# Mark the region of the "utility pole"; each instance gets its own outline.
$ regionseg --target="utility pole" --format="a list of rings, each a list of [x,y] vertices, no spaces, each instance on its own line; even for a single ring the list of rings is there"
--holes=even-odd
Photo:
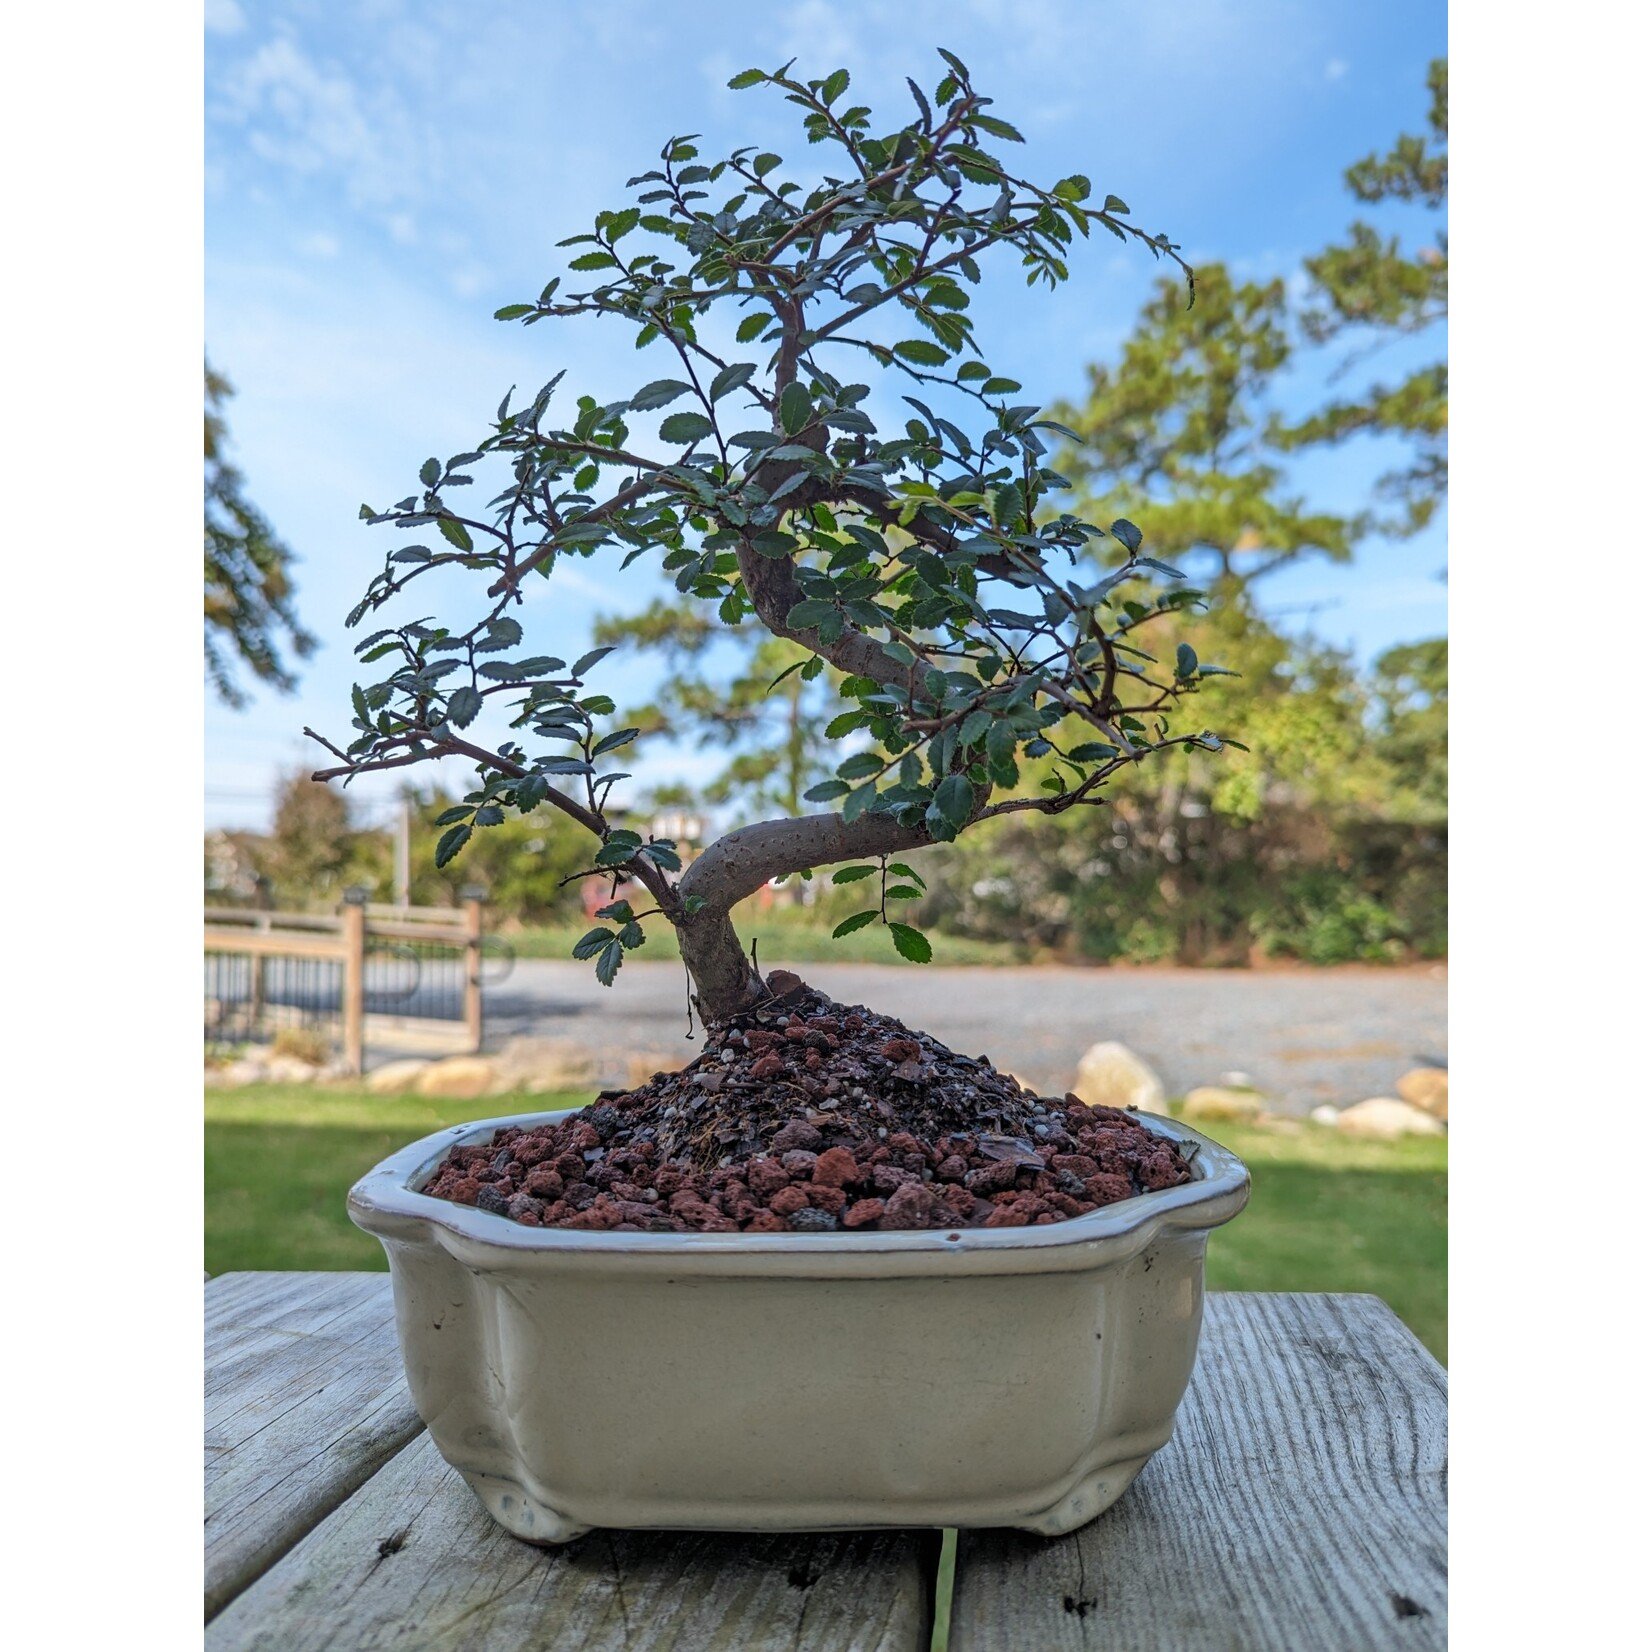
[[[411,906],[410,889],[411,803],[405,793],[399,800],[394,829],[394,903],[403,908]]]

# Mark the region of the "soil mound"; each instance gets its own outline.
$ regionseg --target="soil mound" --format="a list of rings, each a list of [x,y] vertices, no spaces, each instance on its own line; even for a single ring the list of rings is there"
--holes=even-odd
[[[604,1231],[878,1231],[1050,1224],[1192,1178],[1176,1145],[1152,1133],[1125,1111],[1036,1097],[983,1058],[966,1058],[888,1016],[834,1002],[783,970],[768,976],[769,998],[712,1032],[702,1053],[680,1072],[660,1073],[632,1092],[611,1092],[555,1125],[502,1131],[488,1146],[455,1147],[423,1191],[529,1225]]]

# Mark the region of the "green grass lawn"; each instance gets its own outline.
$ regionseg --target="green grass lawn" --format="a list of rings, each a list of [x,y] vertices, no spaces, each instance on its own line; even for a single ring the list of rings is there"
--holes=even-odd
[[[761,968],[821,962],[902,964],[885,928],[873,924],[834,941],[831,934],[832,922],[807,909],[776,909],[764,915],[737,910],[739,933],[748,944],[755,939]],[[1009,943],[965,938],[929,931],[935,963],[945,965],[1011,965],[1027,962],[1031,954]],[[578,922],[502,931],[499,936],[522,958],[569,959],[574,945],[593,925]],[[642,961],[678,961],[675,933],[667,927],[651,923],[644,926],[649,938],[635,957]],[[837,915],[846,917],[852,906]]]
[[[1385,1298],[1442,1361],[1446,1353],[1446,1147],[1438,1138],[1388,1144],[1354,1141],[1316,1126],[1274,1130],[1228,1127],[1207,1130],[1245,1158],[1253,1173],[1252,1201],[1241,1217],[1212,1235],[1208,1281],[1216,1289],[1371,1292]],[[246,1269],[383,1269],[380,1244],[351,1225],[343,1207],[348,1188],[364,1171],[410,1139],[467,1118],[579,1104],[588,1097],[504,1096],[470,1104],[372,1096],[347,1088],[271,1085],[206,1093],[206,1269],[212,1273]]]

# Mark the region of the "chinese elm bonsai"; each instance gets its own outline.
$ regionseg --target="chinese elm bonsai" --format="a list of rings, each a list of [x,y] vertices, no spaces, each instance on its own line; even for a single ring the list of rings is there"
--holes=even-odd
[[[457,1152],[429,1189],[537,1225],[775,1229],[1053,1221],[1188,1175],[1173,1147],[1121,1114],[1036,1098],[982,1059],[966,1059],[872,1011],[835,1005],[784,971],[763,978],[736,931],[732,909],[770,880],[826,867],[878,891],[839,931],[885,922],[901,956],[926,962],[930,943],[888,912],[924,881],[902,858],[1004,814],[1103,805],[1110,776],[1180,744],[1222,747],[1211,731],[1173,731],[1170,716],[1212,670],[1183,642],[1162,667],[1147,646],[1164,621],[1202,601],[1123,519],[1103,528],[1063,512],[1046,436],[1071,436],[983,360],[968,311],[985,262],[1019,260],[1029,287],[1065,281],[1074,247],[1099,229],[1187,268],[1168,239],[1136,228],[1124,203],[1076,174],[1046,187],[1021,179],[1000,154],[1020,139],[949,52],[932,97],[910,80],[914,118],[879,136],[841,69],[817,81],[748,69],[731,87],[772,86],[801,111],[806,138],[829,158],[818,181],[751,147],[708,161],[686,137],[666,144],[659,166],[630,181],[635,200],[569,241],[573,278],[496,312],[506,322],[597,316],[630,328],[656,375],[629,396],[553,414],[562,373],[524,402],[508,394],[476,450],[422,465],[419,491],[363,518],[404,531],[349,621],[354,625],[438,568],[477,574],[479,617],[466,628],[422,619],[371,632],[357,651],[388,674],[354,690],[354,735],[321,780],[459,756],[476,766],[476,787],[442,818],[441,864],[512,810],[558,809],[592,833],[594,869],[647,890],[648,911],[616,898],[575,950],[610,985],[650,919],[673,927],[709,1043],[696,1062],[551,1128]],[[826,732],[844,747],[836,777],[807,794],[827,809],[730,830],[684,868],[674,846],[621,826],[611,808],[615,755],[638,735],[586,681],[608,648],[569,663],[535,652],[518,615],[531,588],[571,558],[619,571],[646,557],[731,627],[753,623],[806,649],[805,676],[832,669],[844,706]],[[1023,790],[1017,754],[1057,759],[1038,791]],[[486,474],[501,490],[474,506],[466,493]]]

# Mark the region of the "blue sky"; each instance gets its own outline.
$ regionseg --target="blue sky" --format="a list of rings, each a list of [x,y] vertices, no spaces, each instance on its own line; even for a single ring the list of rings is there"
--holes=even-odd
[[[262,694],[241,714],[208,704],[206,742],[208,825],[264,824],[276,770],[310,761],[301,727],[344,728],[352,662],[342,618],[382,558],[382,536],[356,522],[357,505],[402,497],[424,456],[470,448],[508,385],[535,386],[566,366],[570,385],[604,399],[635,389],[637,361],[626,333],[496,324],[493,309],[532,295],[564,264],[557,240],[585,229],[674,133],[703,132],[708,152],[757,141],[801,162],[807,150],[778,97],[725,90],[730,74],[799,57],[799,73],[848,67],[860,98],[905,119],[905,74],[933,85],[938,43],[959,54],[1026,138],[1029,176],[1084,172],[1199,259],[1224,258],[1240,276],[1290,275],[1354,216],[1340,176],[1349,162],[1424,124],[1426,64],[1446,49],[1440,0],[1076,0],[975,0],[670,6],[623,0],[527,0],[507,8],[429,0],[208,0],[206,68],[206,347],[239,391],[229,410],[235,457],[254,497],[298,555],[299,611],[322,644],[294,697]],[[985,293],[973,312],[990,357],[1050,401],[1082,390],[1084,363],[1115,351],[1157,271],[1146,254],[1097,248],[1059,293],[1030,295],[1017,276]],[[1445,629],[1444,523],[1406,543],[1369,543],[1353,567],[1301,566],[1268,587],[1276,611],[1361,655]],[[606,583],[600,563],[559,568],[553,594],[526,616],[536,650],[577,655],[593,614],[642,604],[655,589],[646,577]],[[1313,457],[1293,480],[1327,507],[1357,506],[1388,456],[1371,446]],[[713,758],[664,751],[640,774],[693,779]],[[603,680],[622,704],[648,688],[644,665]],[[1428,231],[1403,217],[1385,220],[1414,240]],[[367,813],[390,792],[359,788]],[[1406,359],[1394,352],[1373,364],[1392,374]]]

